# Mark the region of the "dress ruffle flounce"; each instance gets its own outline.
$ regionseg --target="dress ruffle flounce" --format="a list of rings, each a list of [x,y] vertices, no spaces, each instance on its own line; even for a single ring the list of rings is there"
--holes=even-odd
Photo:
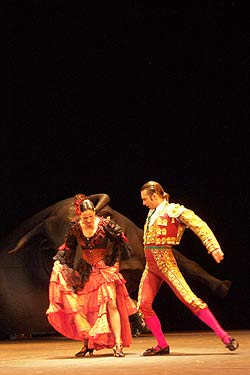
[[[108,268],[103,261],[99,261],[93,268],[88,281],[82,290],[75,294],[67,283],[67,274],[71,271],[68,267],[56,261],[52,270],[49,289],[49,294],[50,304],[46,313],[50,323],[58,332],[67,337],[76,340],[82,341],[88,337],[88,347],[97,350],[113,347],[115,343],[108,319],[107,304],[109,300],[116,298],[117,304],[121,319],[121,329],[122,343],[124,347],[130,346],[132,339],[131,330],[128,316],[137,312],[135,304],[129,296],[128,292],[125,286],[125,280],[118,270],[118,264]]]

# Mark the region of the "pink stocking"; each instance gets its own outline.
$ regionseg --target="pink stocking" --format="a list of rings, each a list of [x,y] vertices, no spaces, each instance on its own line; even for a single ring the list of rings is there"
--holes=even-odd
[[[164,348],[168,346],[167,342],[162,331],[160,322],[157,316],[155,315],[144,319],[147,326],[154,336],[158,343],[159,347]]]
[[[198,318],[202,321],[214,331],[219,338],[223,340],[224,343],[226,344],[230,342],[230,337],[226,331],[224,331],[212,313],[209,309],[210,308],[206,308],[201,310],[196,314]]]

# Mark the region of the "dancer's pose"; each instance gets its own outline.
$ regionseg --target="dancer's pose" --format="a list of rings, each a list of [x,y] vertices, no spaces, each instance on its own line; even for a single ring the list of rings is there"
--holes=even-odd
[[[83,342],[83,348],[75,355],[82,358],[87,354],[92,355],[94,350],[98,350],[106,348],[113,348],[114,357],[124,357],[123,347],[129,347],[132,339],[129,316],[136,312],[136,307],[129,295],[125,285],[125,280],[119,272],[119,259],[130,257],[130,248],[126,242],[126,238],[120,227],[108,218],[102,218],[96,215],[93,202],[79,194],[75,196],[75,206],[78,217],[67,232],[64,243],[55,257],[55,261],[51,276],[49,292],[50,303],[47,313],[50,324],[59,332],[65,336]],[[74,265],[76,253],[80,247],[81,255],[77,265]]]
[[[154,336],[157,342],[156,346],[148,349],[142,354],[146,356],[161,355],[170,353],[170,348],[162,331],[160,322],[152,306],[155,297],[158,292],[160,287],[163,282],[167,283],[180,301],[184,304],[202,321],[215,332],[229,350],[234,351],[238,346],[237,341],[228,334],[220,325],[205,302],[196,296],[191,290],[179,269],[175,258],[173,254],[173,246],[179,244],[182,236],[186,227],[191,229],[201,240],[208,252],[215,260],[218,264],[223,259],[224,255],[217,240],[208,225],[191,210],[181,205],[168,202],[168,195],[159,183],[154,181],[149,181],[143,185],[140,191],[141,195],[142,203],[150,209],[144,227],[144,248],[146,260],[146,264],[139,287],[138,306],[141,310],[147,326]]]

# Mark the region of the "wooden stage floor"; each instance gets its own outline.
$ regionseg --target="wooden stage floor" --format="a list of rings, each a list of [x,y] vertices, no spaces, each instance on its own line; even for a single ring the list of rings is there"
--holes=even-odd
[[[94,352],[94,357],[75,358],[74,354],[79,351],[82,343],[61,337],[32,337],[31,339],[5,340],[0,341],[0,373],[4,375],[17,375],[21,374],[30,375],[56,375],[60,374],[71,375],[85,374],[94,375],[159,375],[232,375],[250,375],[250,330],[239,330],[229,332],[240,344],[239,348],[233,352],[228,351],[213,332],[177,332],[165,334],[171,348],[171,354],[167,356],[142,357],[142,353],[146,348],[154,346],[155,341],[151,334],[145,334],[134,338],[131,347],[124,349],[126,356],[122,358],[114,358],[111,349]]]

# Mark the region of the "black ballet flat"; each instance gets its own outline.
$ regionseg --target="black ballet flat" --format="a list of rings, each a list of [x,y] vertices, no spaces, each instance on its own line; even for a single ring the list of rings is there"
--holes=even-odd
[[[170,353],[170,347],[168,346],[164,348],[159,347],[158,345],[156,348],[150,348],[146,350],[143,354],[143,356],[148,356],[165,355],[169,355]]]
[[[239,343],[233,338],[230,338],[230,342],[226,344],[225,343],[226,348],[230,350],[230,351],[234,351],[235,350],[239,347]]]
[[[89,356],[93,356],[93,353],[94,349],[90,349],[87,347],[83,347],[79,352],[75,354],[75,357],[84,357],[88,352],[89,354]]]

